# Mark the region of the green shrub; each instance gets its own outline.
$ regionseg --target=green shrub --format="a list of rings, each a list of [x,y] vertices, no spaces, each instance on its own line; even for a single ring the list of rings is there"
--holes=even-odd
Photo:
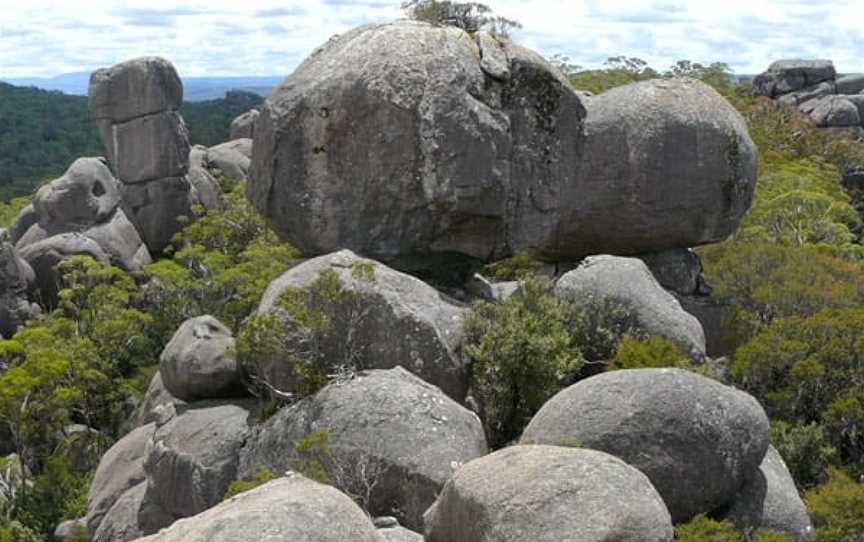
[[[306,435],[295,443],[294,448],[299,457],[296,461],[295,467],[298,472],[306,477],[324,484],[330,483],[330,481],[325,464],[329,459],[331,451],[330,449],[331,439],[329,431],[325,429],[318,429]]]
[[[630,337],[624,337],[620,343],[615,357],[609,364],[609,370],[678,367],[691,369],[693,365],[680,346],[668,339],[656,336],[650,336],[644,340],[640,340]]]
[[[806,489],[825,482],[827,476],[826,468],[836,460],[837,452],[835,448],[831,446],[823,427],[815,423],[803,425],[799,424],[792,424],[778,420],[773,420],[771,424],[771,441],[782,457],[799,489]]]
[[[255,488],[277,478],[275,474],[272,471],[264,469],[256,472],[253,476],[251,480],[235,480],[230,483],[223,497],[223,501],[227,500],[237,495]]]
[[[729,520],[719,521],[709,518],[704,514],[696,517],[690,521],[676,526],[674,539],[683,542],[794,542],[794,538],[788,535],[760,529],[752,533],[744,533],[737,529]]]
[[[520,252],[509,258],[483,266],[482,273],[483,275],[498,281],[505,281],[520,280],[532,275],[543,266],[543,263],[532,258],[528,252]]]
[[[526,278],[522,283],[522,292],[498,304],[478,300],[464,320],[467,339],[465,350],[471,361],[472,388],[481,407],[488,437],[493,448],[497,448],[516,438],[533,415],[550,397],[559,391],[562,382],[580,369],[585,361],[567,329],[568,306],[551,295],[551,282],[541,278]]]
[[[566,328],[573,341],[579,348],[586,362],[592,364],[605,363],[616,355],[623,338],[641,339],[646,337],[646,333],[639,327],[637,319],[630,306],[623,300],[609,296],[601,298],[585,295],[577,295],[565,304],[566,316]]]
[[[828,482],[805,493],[805,501],[814,524],[819,542],[860,542],[864,533],[864,485],[837,468],[831,467],[828,471]]]

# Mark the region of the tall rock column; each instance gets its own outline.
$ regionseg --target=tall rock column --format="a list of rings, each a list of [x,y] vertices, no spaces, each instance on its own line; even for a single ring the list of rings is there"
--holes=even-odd
[[[97,123],[115,176],[122,181],[123,204],[127,214],[141,234],[152,254],[160,253],[180,227],[176,217],[190,214],[190,185],[185,176],[189,168],[190,138],[183,120],[177,110],[182,103],[183,91],[182,83],[173,65],[166,60],[154,57],[143,57],[98,70],[91,75],[89,87],[89,105],[91,113]]]

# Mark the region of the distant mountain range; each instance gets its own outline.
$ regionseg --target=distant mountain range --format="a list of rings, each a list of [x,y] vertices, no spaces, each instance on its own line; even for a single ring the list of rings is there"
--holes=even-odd
[[[223,98],[228,90],[240,90],[257,94],[264,97],[285,78],[280,76],[261,77],[255,76],[248,77],[195,77],[183,78],[184,88],[184,100],[195,102]],[[5,82],[14,86],[33,87],[53,91],[59,91],[65,94],[82,96],[87,95],[90,72],[76,72],[64,74],[49,78],[0,78],[0,82]]]

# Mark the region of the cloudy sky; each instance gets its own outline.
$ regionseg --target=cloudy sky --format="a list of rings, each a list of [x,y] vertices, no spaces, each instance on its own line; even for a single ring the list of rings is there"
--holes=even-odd
[[[400,18],[400,0],[185,0],[122,1],[118,0],[0,0],[0,78],[52,76],[65,72],[88,71],[141,55],[160,55],[172,60],[183,76],[250,75],[286,75],[315,47],[332,35],[361,24]],[[495,12],[521,22],[524,28],[513,35],[519,41],[547,55],[562,54],[583,67],[598,67],[609,55],[639,56],[661,70],[680,58],[703,62],[726,61],[737,73],[755,73],[763,70],[771,61],[782,57],[831,58],[840,72],[864,71],[864,0],[486,0]]]

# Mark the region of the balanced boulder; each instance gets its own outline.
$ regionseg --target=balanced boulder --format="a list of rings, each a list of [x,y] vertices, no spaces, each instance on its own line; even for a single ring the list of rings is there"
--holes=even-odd
[[[33,198],[34,211],[40,222],[66,226],[70,228],[77,226],[88,226],[105,221],[112,215],[119,205],[121,197],[118,184],[103,159],[97,158],[79,158],[69,168],[63,176],[41,187]]]
[[[318,49],[266,99],[255,128],[255,151],[246,194],[280,234],[310,257],[346,248],[401,268],[439,265],[444,255],[491,262],[524,250],[545,261],[570,261],[602,250],[633,254],[718,241],[731,233],[749,206],[755,182],[755,151],[742,118],[715,91],[697,81],[681,80],[642,83],[614,90],[584,101],[561,73],[537,54],[502,37],[409,21],[355,28]]]
[[[217,169],[230,178],[247,181],[251,160],[252,139],[239,139],[230,141],[211,147],[207,151],[207,160],[209,167]]]
[[[461,467],[448,482],[435,503],[424,515],[426,542],[470,542],[485,541],[508,542],[559,542],[565,540],[577,540],[581,542],[671,542],[673,534],[669,513],[659,495],[644,474],[620,460],[607,454],[591,450],[553,446],[517,445],[473,461]]]
[[[442,390],[458,402],[463,400],[468,388],[466,363],[461,354],[464,337],[462,323],[465,309],[420,280],[345,250],[309,260],[292,268],[271,283],[264,294],[258,309],[261,314],[272,313],[283,319],[289,329],[285,344],[286,351],[303,353],[305,336],[300,330],[301,325],[281,307],[279,301],[282,296],[299,293],[308,299],[313,309],[326,315],[333,327],[317,342],[321,361],[335,372],[339,365],[350,365],[354,369],[384,369],[401,366]],[[262,371],[271,384],[284,391],[295,391],[297,380],[289,363],[264,363]],[[337,279],[342,293],[339,300],[320,300],[321,279],[330,273]]]
[[[792,535],[797,542],[804,542],[812,533],[812,524],[805,505],[801,500],[793,479],[781,456],[773,446],[769,446],[768,450],[758,471],[747,482],[732,501],[724,515],[729,518],[741,529],[756,529],[763,528]]]
[[[366,371],[345,382],[333,383],[311,397],[285,408],[266,422],[244,448],[241,459],[240,476],[248,478],[261,469],[281,472],[311,461],[321,461],[331,482],[350,494],[362,495],[370,487],[368,510],[371,514],[394,516],[408,528],[422,529],[422,514],[433,502],[456,466],[486,454],[487,448],[482,426],[477,416],[448,397],[439,389],[421,380],[398,366],[394,369]],[[316,458],[298,450],[298,442],[316,431],[325,431],[329,437],[329,453]]]
[[[640,259],[601,255],[587,258],[578,268],[563,275],[557,282],[554,289],[555,295],[561,299],[572,300],[587,297],[597,299],[612,298],[624,303],[633,313],[640,328],[650,334],[665,337],[681,346],[692,358],[701,361],[705,355],[705,339],[703,330],[698,320],[683,309],[677,299],[659,284],[645,263]]]
[[[314,482],[291,472],[288,476],[273,481],[239,495],[195,517],[180,520],[157,534],[137,540],[140,542],[258,542],[282,540],[297,542],[384,542],[369,518],[350,498],[332,487]]]
[[[563,441],[575,441],[588,448],[604,451],[620,458],[645,473],[663,498],[675,523],[685,521],[701,513],[708,513],[730,502],[744,484],[756,474],[768,447],[768,419],[763,409],[752,396],[702,376],[680,369],[640,369],[608,372],[581,381],[561,391],[546,403],[534,417],[523,433],[523,438],[537,443],[552,444]]]
[[[206,315],[193,318],[183,322],[163,351],[160,358],[160,373],[165,387],[171,395],[185,401],[242,396],[247,395],[242,380],[242,371],[233,351],[234,340],[229,329],[212,316]]]

